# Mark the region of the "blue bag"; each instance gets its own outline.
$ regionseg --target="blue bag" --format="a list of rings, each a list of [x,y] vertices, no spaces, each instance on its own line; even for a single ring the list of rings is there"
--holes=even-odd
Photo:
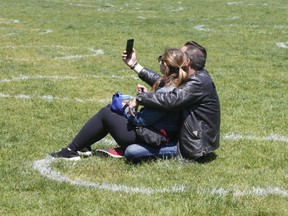
[[[121,91],[117,91],[112,97],[112,102],[110,106],[111,111],[112,111],[120,115],[123,115],[122,99],[122,95]]]

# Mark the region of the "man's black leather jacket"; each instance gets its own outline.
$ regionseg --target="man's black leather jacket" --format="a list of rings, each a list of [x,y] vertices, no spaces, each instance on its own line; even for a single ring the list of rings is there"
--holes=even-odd
[[[194,160],[198,159],[198,158],[214,151],[219,147],[220,129],[220,105],[219,100],[215,86],[209,74],[206,70],[200,70],[190,77],[179,87],[173,90],[172,92],[163,94],[145,93],[139,94],[136,98],[140,105],[151,107],[163,110],[182,110],[183,118],[178,145],[179,156],[185,159]],[[161,75],[145,68],[139,73],[139,78],[151,86]]]

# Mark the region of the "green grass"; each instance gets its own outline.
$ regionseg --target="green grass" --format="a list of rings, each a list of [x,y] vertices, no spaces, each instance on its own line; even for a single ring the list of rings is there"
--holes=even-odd
[[[276,0],[272,2],[261,1],[186,0],[182,1],[82,0],[69,1],[1,0],[0,5],[0,169],[0,215],[206,215],[278,215],[288,215],[287,201],[288,179],[287,111],[288,25],[286,20],[288,5],[286,1]],[[121,160],[99,157],[86,158],[78,162],[62,161],[52,161],[51,168],[72,181],[77,180],[95,185],[114,185],[153,191],[154,193],[135,193],[124,190],[116,192],[95,187],[88,187],[50,179],[34,169],[35,162],[43,159],[50,153],[68,144],[88,118],[109,102],[113,93],[119,89],[126,94],[134,94],[135,84],[142,82],[122,63],[121,56],[127,38],[134,38],[139,61],[143,65],[158,71],[157,57],[168,47],[179,47],[188,40],[196,40],[208,49],[207,68],[213,77],[220,96],[222,113],[221,146],[216,152],[217,158],[209,163],[181,163],[176,160],[159,160],[134,166]],[[92,147],[114,146],[110,137]],[[155,192],[160,189],[169,189],[183,187],[183,192]],[[272,135],[284,137],[283,141],[264,139]],[[229,134],[242,135],[242,139],[228,139]],[[279,47],[276,43],[284,43],[284,48]],[[284,193],[277,194],[277,188]],[[271,188],[272,194],[266,193]],[[97,55],[98,50],[104,53]]]

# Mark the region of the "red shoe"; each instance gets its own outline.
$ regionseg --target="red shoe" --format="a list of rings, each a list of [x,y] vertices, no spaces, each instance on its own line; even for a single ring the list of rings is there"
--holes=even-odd
[[[98,149],[95,151],[103,153],[115,158],[123,158],[124,156],[124,149],[120,147],[116,148],[112,148],[102,149]]]

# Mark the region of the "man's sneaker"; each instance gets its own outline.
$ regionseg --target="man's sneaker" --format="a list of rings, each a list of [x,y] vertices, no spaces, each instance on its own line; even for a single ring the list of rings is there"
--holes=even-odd
[[[78,153],[70,150],[67,148],[62,148],[59,152],[55,152],[50,154],[50,156],[55,157],[53,158],[58,158],[70,160],[79,160],[81,159]]]
[[[124,156],[124,149],[120,147],[116,148],[112,148],[102,149],[97,149],[96,151],[101,153],[105,153],[103,154],[108,155],[115,158],[123,158]]]
[[[86,156],[87,157],[92,155],[93,153],[91,147],[89,147],[91,146],[87,147],[79,151],[76,152],[81,156]]]

